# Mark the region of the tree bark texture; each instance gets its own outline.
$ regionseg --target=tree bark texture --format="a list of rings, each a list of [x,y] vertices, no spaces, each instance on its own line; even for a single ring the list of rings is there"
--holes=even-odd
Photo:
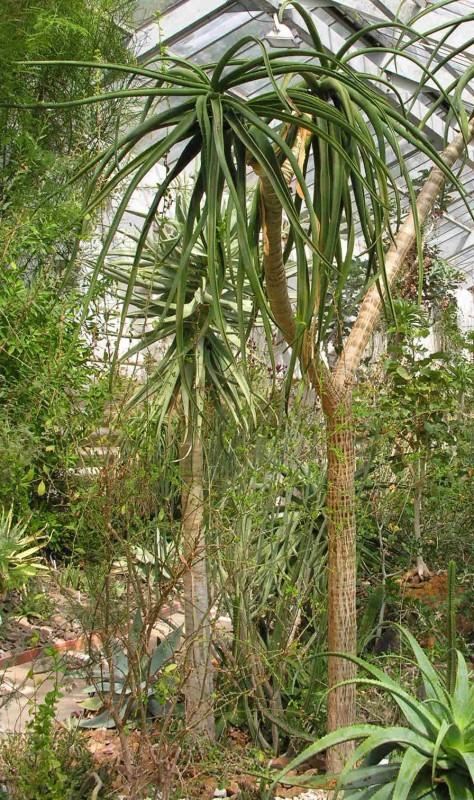
[[[263,262],[266,291],[272,313],[287,343],[292,343],[296,335],[296,328],[294,315],[288,292],[287,278],[283,255],[281,240],[282,220],[282,206],[267,177],[262,176],[261,180],[262,200],[262,211],[265,222],[263,228]]]
[[[328,651],[333,652],[355,654],[357,646],[356,591],[356,526],[355,503],[355,459],[354,432],[352,416],[352,398],[349,391],[335,406],[324,402],[327,428],[327,490],[326,509],[328,525]],[[327,701],[327,722],[328,732],[353,723],[356,717],[356,688],[354,683],[334,689],[329,693]],[[351,661],[330,654],[328,661],[328,686],[333,687],[342,681],[349,680],[355,677],[356,667]],[[332,772],[339,772],[353,748],[352,742],[329,749],[327,756],[327,769]]]
[[[211,637],[209,593],[206,560],[206,552],[203,525],[203,462],[202,443],[199,435],[194,431],[190,420],[188,424],[188,433],[182,448],[180,461],[182,484],[182,519],[183,553],[187,568],[183,578],[184,592],[186,667],[186,679],[184,688],[186,719],[187,726],[193,735],[202,736],[213,741],[215,737],[214,713],[212,700],[213,688],[213,680],[211,658]]]

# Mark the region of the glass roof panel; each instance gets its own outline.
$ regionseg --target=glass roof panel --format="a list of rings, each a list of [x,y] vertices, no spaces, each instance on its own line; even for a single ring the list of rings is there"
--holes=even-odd
[[[153,19],[158,14],[166,10],[176,4],[177,0],[138,0],[136,7],[133,14],[133,17],[135,24],[140,25],[149,20]]]
[[[241,10],[226,12],[201,27],[192,33],[182,38],[173,45],[173,49],[181,55],[188,57],[197,53],[213,44],[218,45],[229,33],[240,31],[252,18],[247,11]]]
[[[267,15],[256,17],[245,11],[222,15],[223,19],[222,29],[217,20],[214,20],[173,45],[173,50],[180,55],[187,57],[192,57],[194,62],[201,64],[215,61],[233,44],[243,37],[249,35],[261,38],[270,28],[270,21]]]

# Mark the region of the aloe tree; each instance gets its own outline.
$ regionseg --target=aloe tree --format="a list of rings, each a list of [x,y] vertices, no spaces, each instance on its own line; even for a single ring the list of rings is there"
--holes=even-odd
[[[446,179],[463,195],[462,185],[451,169],[473,132],[460,98],[473,70],[445,90],[437,78],[446,58],[423,65],[412,52],[421,35],[398,21],[389,24],[400,33],[397,44],[377,48],[377,53],[400,54],[422,74],[417,94],[428,85],[440,94],[425,114],[425,124],[443,103],[449,106],[448,122],[454,119],[461,132],[440,156],[421,127],[413,123],[405,102],[382,76],[368,76],[351,65],[354,44],[359,57],[372,49],[359,46],[370,27],[354,33],[335,55],[324,50],[310,13],[297,2],[292,3],[307,27],[309,43],[300,49],[270,52],[252,37],[245,37],[231,46],[217,63],[202,67],[167,54],[159,55],[151,66],[100,65],[110,73],[126,71],[138,80],[136,85],[72,102],[88,103],[120,98],[143,98],[143,112],[140,122],[88,165],[94,170],[86,213],[90,214],[120,186],[121,198],[95,266],[93,280],[100,272],[133,192],[153,166],[172,153],[178,157],[157,191],[141,226],[123,305],[121,331],[127,316],[145,244],[165,194],[174,180],[195,165],[192,199],[181,242],[181,254],[166,306],[166,314],[173,303],[173,323],[180,377],[185,385],[189,254],[201,235],[206,235],[206,285],[215,328],[225,341],[227,333],[222,301],[226,266],[222,257],[221,227],[223,198],[227,198],[234,213],[239,250],[235,279],[240,353],[244,356],[247,330],[244,323],[242,285],[247,279],[269,344],[275,323],[293,349],[292,365],[299,357],[322,405],[327,423],[328,486],[327,503],[329,555],[328,572],[329,647],[333,651],[354,653],[356,645],[356,578],[354,464],[351,387],[366,345],[383,311],[392,312],[391,290],[414,247],[422,265],[422,225]],[[355,711],[355,685],[341,682],[354,677],[355,663],[331,655],[329,662],[328,730],[353,722]],[[349,335],[343,342],[344,289],[351,274],[356,234],[363,240],[367,258],[366,293]],[[433,171],[417,201],[403,153],[403,141],[433,161]],[[339,358],[330,369],[322,356],[323,345],[336,329]],[[404,224],[400,190],[387,164],[389,152],[404,185],[410,208]],[[296,261],[296,289],[294,299],[289,295],[285,265],[292,252]],[[462,21],[459,17],[422,35],[437,34],[443,44]],[[339,768],[346,744],[330,751],[329,768]],[[246,99],[238,88],[267,81],[267,86]],[[250,43],[258,47],[255,56],[242,53]],[[97,62],[81,62],[77,67],[98,69]],[[247,196],[254,192],[253,212],[248,213]],[[260,177],[256,192],[253,171]],[[282,224],[287,226],[283,245]]]
[[[239,316],[235,298],[237,291],[233,277],[237,266],[237,241],[230,212],[223,215],[219,243],[220,258],[224,267],[220,298],[220,322],[224,324],[225,337],[215,318],[215,308],[207,282],[207,240],[203,230],[186,252],[187,273],[182,310],[182,328],[177,329],[177,309],[173,293],[183,255],[183,230],[194,212],[179,195],[177,200],[174,217],[161,216],[141,253],[131,294],[130,274],[134,267],[134,252],[123,248],[118,253],[111,253],[105,268],[108,275],[129,293],[131,325],[138,323],[137,342],[124,356],[125,360],[162,342],[164,352],[132,399],[132,405],[148,397],[159,424],[177,416],[180,441],[180,462],[182,483],[181,506],[183,554],[187,568],[183,575],[184,589],[186,668],[185,696],[187,724],[192,732],[214,739],[214,717],[212,703],[213,683],[211,661],[210,595],[207,573],[204,525],[204,452],[203,431],[209,415],[216,411],[232,414],[238,424],[245,425],[248,415],[242,413],[245,406],[252,414],[253,400],[245,375],[235,361]],[[252,307],[247,286],[241,285],[240,312],[248,322]]]

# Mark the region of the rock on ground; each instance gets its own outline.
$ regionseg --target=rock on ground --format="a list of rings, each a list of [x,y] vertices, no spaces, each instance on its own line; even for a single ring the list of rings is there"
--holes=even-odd
[[[299,794],[291,800],[327,800],[328,796],[327,792],[324,790],[308,790]],[[284,800],[284,798],[280,798],[276,795],[275,800]]]

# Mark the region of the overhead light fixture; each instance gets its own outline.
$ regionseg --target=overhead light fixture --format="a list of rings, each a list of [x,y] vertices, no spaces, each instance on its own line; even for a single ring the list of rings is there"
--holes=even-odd
[[[273,16],[274,23],[272,30],[268,33],[264,37],[272,47],[279,48],[285,48],[296,47],[299,45],[299,41],[288,26],[280,21],[276,12]]]

